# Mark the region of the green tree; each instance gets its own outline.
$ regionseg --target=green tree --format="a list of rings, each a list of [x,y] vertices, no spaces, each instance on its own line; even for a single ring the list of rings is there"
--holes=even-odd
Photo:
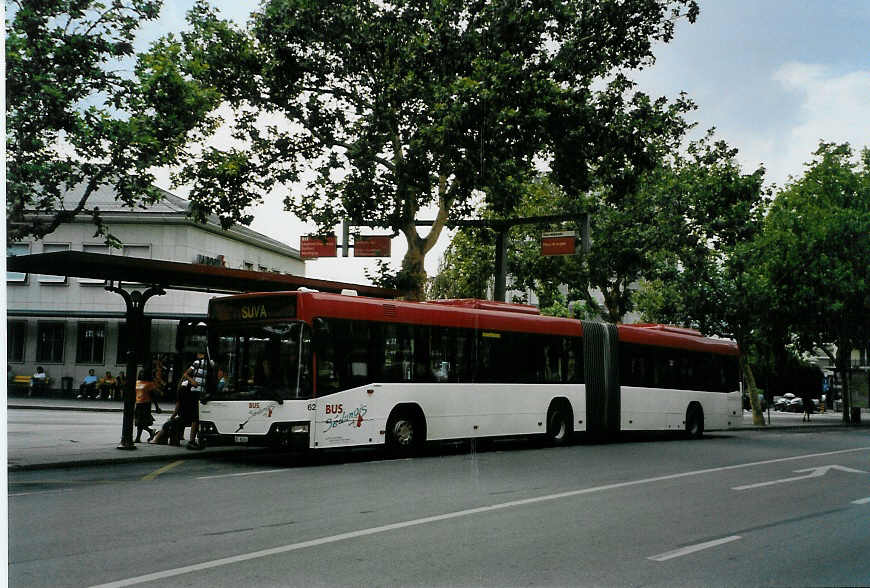
[[[618,71],[651,64],[653,43],[670,41],[677,19],[695,20],[698,10],[695,0],[640,0],[626,4],[585,0],[536,2],[534,10],[514,0],[413,0],[310,2],[306,0],[270,0],[254,15],[249,31],[237,29],[201,4],[189,15],[195,33],[186,37],[189,61],[198,65],[197,75],[218,89],[239,115],[236,136],[247,141],[247,148],[218,154],[189,173],[208,178],[229,156],[235,160],[233,186],[253,194],[276,183],[306,182],[302,193],[285,197],[286,208],[328,232],[343,218],[403,234],[409,245],[398,276],[412,297],[423,297],[424,259],[449,221],[465,217],[480,197],[502,218],[511,213],[539,160],[551,162],[560,179],[575,195],[584,191],[591,166],[627,167],[645,155],[644,136],[630,125],[650,107],[648,99],[625,97],[631,86]],[[423,237],[414,223],[426,207],[437,209],[432,229]],[[207,181],[191,197],[209,207],[199,195]]]
[[[493,277],[495,270],[495,248],[492,237],[487,229],[471,228],[463,228],[453,237],[440,262],[438,273],[431,279],[427,293],[427,298],[432,299],[457,298],[468,298],[487,299],[488,291],[493,285]]]
[[[544,225],[519,225],[511,229],[507,263],[512,288],[522,291],[531,290],[538,297],[541,308],[565,306],[567,300],[580,305],[580,314],[618,322],[634,308],[632,295],[638,281],[650,272],[657,251],[671,247],[682,238],[683,214],[679,202],[669,193],[674,182],[670,163],[677,145],[687,127],[682,116],[693,105],[684,97],[672,104],[660,100],[646,112],[646,140],[651,144],[644,153],[646,161],[638,161],[631,167],[597,168],[592,189],[582,198],[571,197],[547,178],[540,178],[524,186],[522,202],[515,208],[515,215],[522,217],[587,212],[590,218],[591,251],[584,255],[559,257],[541,257],[540,232],[558,228],[578,230],[576,223],[563,223],[560,227]],[[485,270],[485,266],[474,266],[474,260],[483,258],[491,260],[493,254],[484,250],[481,243],[476,250],[464,243],[460,248],[450,247],[440,269],[451,277],[444,281],[451,286],[463,286],[461,275],[474,276],[475,283],[483,280],[478,274]],[[460,233],[466,240],[473,235]],[[493,216],[488,209],[483,216]],[[603,304],[596,298],[600,292]],[[567,295],[561,291],[567,287]]]
[[[866,344],[870,336],[870,150],[865,148],[857,159],[850,145],[821,142],[802,177],[794,180],[779,191],[764,224],[764,234],[759,247],[767,286],[772,293],[769,314],[787,327],[798,349],[805,351],[821,349],[831,357],[847,387],[851,349]],[[844,388],[844,420],[850,420],[848,388]],[[831,344],[836,345],[836,355],[828,349]]]
[[[154,0],[101,2],[85,0],[21,0],[7,10],[6,59],[6,209],[7,237],[14,241],[30,236],[40,239],[80,214],[91,215],[99,234],[111,243],[115,241],[96,209],[87,206],[90,195],[100,186],[113,186],[119,201],[131,207],[160,200],[161,192],[153,186],[152,168],[178,164],[190,155],[185,147],[212,130],[215,120],[208,115],[217,107],[218,94],[185,78],[177,67],[180,46],[170,40],[154,45],[149,52],[135,56],[133,39],[141,23],[158,18],[161,1]],[[73,192],[78,202],[72,207],[64,206],[65,192]]]
[[[680,237],[669,246],[657,252],[654,270],[657,277],[644,283],[636,297],[637,305],[647,320],[695,327],[705,334],[736,339],[741,351],[740,362],[752,406],[755,424],[764,424],[752,370],[746,354],[764,321],[765,305],[770,298],[760,279],[756,240],[760,234],[768,191],[763,188],[763,167],[744,175],[735,159],[737,151],[708,133],[707,137],[691,145],[687,154],[676,163],[667,194],[678,214],[662,214],[662,220],[675,225],[667,229],[666,235]]]

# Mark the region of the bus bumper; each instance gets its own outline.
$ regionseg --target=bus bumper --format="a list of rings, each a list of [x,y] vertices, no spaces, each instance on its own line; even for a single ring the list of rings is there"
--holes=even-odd
[[[273,423],[266,435],[254,434],[246,434],[242,432],[231,434],[220,433],[214,423],[209,421],[200,421],[199,436],[205,440],[207,446],[227,446],[238,445],[295,449],[309,449],[310,427],[310,422],[281,422]]]

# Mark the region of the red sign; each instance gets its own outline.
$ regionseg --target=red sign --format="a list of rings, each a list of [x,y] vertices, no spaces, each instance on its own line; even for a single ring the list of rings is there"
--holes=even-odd
[[[389,257],[391,254],[391,240],[390,236],[356,236],[354,242],[354,257]]]
[[[300,254],[303,259],[315,259],[321,257],[337,257],[337,237],[334,235],[324,237],[310,236],[301,236],[300,241]]]
[[[570,231],[564,232],[543,233],[541,241],[541,256],[549,256],[574,255],[576,252],[576,233]]]

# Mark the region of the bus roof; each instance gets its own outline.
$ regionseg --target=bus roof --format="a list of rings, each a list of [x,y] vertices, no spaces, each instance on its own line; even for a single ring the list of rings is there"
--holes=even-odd
[[[235,300],[249,302],[257,298],[281,296],[291,296],[297,299],[297,317],[310,323],[315,317],[326,317],[383,322],[391,322],[496,331],[510,331],[573,336],[581,336],[583,332],[582,322],[575,319],[539,315],[535,307],[472,299],[462,299],[421,302],[411,302],[317,292],[280,292],[252,293],[212,299],[210,303],[210,316],[212,305]],[[733,342],[703,337],[698,331],[663,325],[640,324],[636,325],[618,325],[619,340],[623,342],[734,355],[738,354],[737,346]]]
[[[727,355],[738,355],[739,353],[736,343],[726,340],[704,337],[700,332],[693,329],[644,323],[635,325],[618,325],[619,338],[621,342],[686,349],[694,351],[710,352]]]

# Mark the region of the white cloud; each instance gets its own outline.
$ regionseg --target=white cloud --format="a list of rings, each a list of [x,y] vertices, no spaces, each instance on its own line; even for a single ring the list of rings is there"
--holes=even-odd
[[[795,124],[773,140],[769,137],[759,137],[743,152],[750,162],[754,157],[766,163],[769,179],[781,185],[789,175],[800,176],[803,171],[803,163],[809,161],[820,140],[839,143],[848,142],[857,149],[870,144],[870,71],[835,72],[831,67],[807,63],[791,62],[783,65],[774,72],[773,79],[787,91],[794,94],[799,103]]]

